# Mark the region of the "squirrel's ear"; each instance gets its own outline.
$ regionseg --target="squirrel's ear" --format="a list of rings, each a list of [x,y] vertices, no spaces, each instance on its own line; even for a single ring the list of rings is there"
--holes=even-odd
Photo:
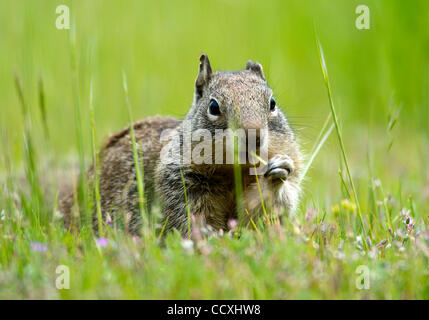
[[[196,93],[198,96],[202,96],[204,86],[208,83],[211,77],[212,73],[212,71],[209,60],[207,55],[203,53],[200,57],[199,73],[196,79],[195,85],[196,89]]]
[[[255,73],[264,80],[265,80],[265,77],[263,71],[262,65],[257,62],[253,62],[250,60],[249,59],[246,65],[246,70],[249,70]]]

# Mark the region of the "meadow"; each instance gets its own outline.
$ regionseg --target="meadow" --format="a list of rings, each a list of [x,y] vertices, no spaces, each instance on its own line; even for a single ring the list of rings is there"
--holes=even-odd
[[[62,1],[2,0],[0,8],[0,299],[407,299],[429,299],[429,2],[392,0],[216,1]],[[278,103],[287,116],[299,139],[309,167],[302,184],[303,193],[297,213],[283,218],[282,225],[263,218],[251,228],[219,233],[193,221],[193,236],[184,239],[177,233],[169,233],[163,242],[155,231],[156,221],[145,228],[143,237],[133,237],[108,225],[102,237],[86,225],[76,234],[65,229],[58,207],[59,188],[64,184],[75,183],[78,173],[91,164],[103,140],[135,119],[157,114],[183,117],[191,106],[199,55],[206,51],[215,70],[243,70],[248,59],[260,61]],[[56,29],[56,7],[61,4],[70,7],[70,30]],[[370,10],[370,30],[356,29],[356,7],[364,3]],[[69,289],[57,287],[63,285],[64,269],[69,273]],[[124,92],[122,74],[126,75],[128,91]]]

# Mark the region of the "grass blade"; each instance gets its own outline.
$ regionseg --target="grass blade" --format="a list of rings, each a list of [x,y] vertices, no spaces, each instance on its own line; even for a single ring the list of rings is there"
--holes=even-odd
[[[122,70],[122,80],[123,88],[125,95],[126,103],[128,111],[130,126],[130,133],[132,145],[132,149],[136,173],[136,177],[137,183],[139,208],[142,221],[142,227],[146,226],[145,220],[146,222],[144,211],[145,202],[144,195],[144,183],[140,163],[139,159],[138,146],[135,137],[133,116],[132,115],[131,107],[128,90],[127,80],[126,75],[124,70]]]
[[[26,103],[22,86],[19,76],[15,73],[15,87],[19,98],[24,119],[24,140],[26,160],[26,178],[31,190],[31,202],[29,207],[25,211],[30,213],[30,219],[35,225],[38,230],[42,231],[41,227],[47,223],[48,219],[44,205],[43,191],[41,189],[41,185],[37,166],[36,153],[34,147],[31,125],[31,119],[29,116],[29,109]]]
[[[93,157],[94,171],[94,189],[96,204],[96,209],[98,225],[98,231],[101,237],[104,237],[102,214],[101,210],[100,189],[100,167],[99,154],[96,147],[96,134],[95,115],[93,101],[93,83],[91,80],[90,89],[90,97],[89,106],[91,126],[92,153]]]
[[[341,152],[346,169],[347,174],[353,193],[354,198],[357,208],[357,210],[361,225],[362,238],[366,249],[368,248],[366,242],[366,233],[364,223],[360,206],[359,201],[356,190],[352,177],[348,161],[342,136],[342,132],[339,126],[338,120],[332,97],[332,93],[328,75],[328,73],[323,51],[320,41],[316,35],[317,44],[319,56],[319,60],[323,75],[325,84],[327,89],[330,107],[333,120],[337,134],[338,139],[340,146]]]
[[[39,105],[41,116],[44,133],[47,140],[49,139],[49,129],[47,123],[47,117],[46,108],[45,97],[43,80],[41,76],[40,75],[38,82],[38,89]]]
[[[79,165],[79,175],[77,189],[77,201],[80,217],[80,224],[89,230],[92,230],[92,223],[91,219],[92,205],[87,193],[86,176],[84,143],[81,112],[80,106],[79,87],[79,83],[77,67],[76,36],[75,24],[74,23],[70,33],[71,68],[72,70],[72,86],[74,105],[74,116],[76,139],[76,143],[78,151]]]

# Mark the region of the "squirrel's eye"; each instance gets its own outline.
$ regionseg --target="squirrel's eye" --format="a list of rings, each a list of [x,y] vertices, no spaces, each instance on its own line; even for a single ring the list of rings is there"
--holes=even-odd
[[[272,99],[271,97],[270,102],[270,110],[271,112],[275,110],[276,104],[276,102],[273,97]]]
[[[211,100],[209,106],[209,114],[216,116],[220,116],[221,114],[219,106],[216,100],[212,99]]]

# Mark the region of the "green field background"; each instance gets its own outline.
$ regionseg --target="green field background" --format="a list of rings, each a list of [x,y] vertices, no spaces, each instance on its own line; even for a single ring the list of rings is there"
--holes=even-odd
[[[93,83],[95,116],[98,146],[111,133],[123,128],[129,121],[122,83],[122,70],[126,73],[134,120],[157,114],[183,117],[191,106],[200,53],[207,52],[214,70],[242,70],[249,59],[260,62],[277,101],[293,126],[307,158],[330,111],[329,101],[319,62],[315,30],[323,47],[335,104],[352,173],[355,180],[365,218],[369,220],[373,211],[369,188],[373,178],[380,178],[386,191],[396,199],[395,223],[401,224],[400,208],[407,205],[408,194],[415,200],[415,218],[428,220],[429,202],[429,1],[381,0],[346,0],[254,1],[235,0],[203,1],[116,1],[82,0],[70,1],[0,0],[0,151],[11,159],[10,174],[18,186],[25,169],[24,119],[14,82],[15,75],[21,81],[31,123],[31,134],[43,181],[50,166],[65,168],[67,178],[76,166],[78,155],[75,106],[76,101],[80,110],[86,163],[91,162],[91,126],[89,108],[90,83]],[[314,208],[329,221],[339,222],[330,213],[330,207],[347,198],[338,173],[343,166],[335,130],[316,158],[303,186],[303,195],[298,217],[304,224],[307,208]],[[185,288],[169,289],[173,278],[158,287],[157,278],[146,277],[154,280],[153,296],[187,298],[191,297],[283,297],[281,292],[277,294],[274,279],[272,291],[262,285],[251,295],[237,282],[228,294],[202,286],[194,296]],[[402,282],[381,285],[370,297],[387,298],[428,297],[428,289],[417,290],[427,276],[427,259],[414,264],[421,279],[405,272],[385,274],[386,279],[399,273]],[[193,283],[203,283],[208,275],[199,270],[200,260],[183,261],[179,244],[174,253],[177,258],[177,283],[189,275],[187,268],[200,275],[202,279],[187,279],[190,289]],[[333,294],[336,270],[330,269],[333,281],[311,291],[290,291],[289,297],[351,297],[349,289]],[[62,4],[69,5],[72,30],[57,30],[56,25],[56,7]],[[358,30],[355,25],[357,5],[366,4],[370,10],[370,30]],[[38,90],[39,78],[43,81],[48,133],[44,133]],[[88,284],[84,278],[82,288],[90,292],[84,297],[105,297],[96,282]],[[71,32],[75,32],[77,67],[77,81],[73,82]],[[279,246],[286,258],[303,253],[301,245]],[[380,229],[373,239],[379,241],[390,236],[383,220],[373,224]],[[95,258],[86,264],[88,279],[97,278],[95,265],[105,260]],[[11,280],[10,285],[16,297],[33,297],[31,292],[23,293]],[[58,184],[65,182],[55,176],[48,198],[54,199]],[[3,261],[21,265],[21,261],[12,259],[12,241]],[[271,275],[262,265],[259,273],[250,273],[258,280]],[[154,274],[169,261],[160,259],[151,266]],[[31,274],[21,270],[35,287],[44,286]],[[239,245],[232,241],[231,247],[246,249],[253,246],[244,239]],[[0,160],[0,183],[5,175],[5,163]],[[231,271],[228,277],[240,279],[239,271]],[[217,271],[213,271],[210,279],[215,285]],[[73,92],[74,83],[78,86],[77,101]],[[0,197],[0,205],[9,203],[6,197]],[[132,272],[117,272],[118,277]],[[77,293],[63,298],[80,297]],[[353,276],[354,267],[346,270]],[[392,254],[392,262],[400,259]],[[0,296],[8,296],[4,290]]]
[[[56,5],[65,4],[70,7],[71,24],[76,30],[81,105],[84,110],[88,103],[89,81],[93,78],[97,124],[101,136],[127,123],[121,80],[121,69],[126,70],[135,117],[141,117],[154,114],[167,114],[182,117],[190,107],[200,52],[207,52],[215,70],[234,70],[243,68],[248,59],[257,60],[263,65],[268,80],[286,113],[301,118],[297,123],[316,125],[324,120],[329,109],[318,62],[313,26],[315,26],[323,45],[338,108],[345,122],[367,127],[371,122],[384,126],[391,103],[402,104],[401,121],[417,131],[426,129],[428,120],[429,86],[429,4],[425,1],[363,1],[370,7],[370,30],[358,30],[355,26],[356,14],[355,9],[362,1],[241,1],[235,0],[225,1],[19,1],[2,0],[0,4],[0,71],[1,123],[7,127],[9,137],[14,140],[20,140],[21,118],[13,78],[14,71],[22,77],[26,96],[33,112],[37,113],[37,78],[41,76],[45,84],[49,126],[54,134],[53,139],[56,152],[66,152],[73,149],[73,96],[72,92],[69,31],[55,29]]]

